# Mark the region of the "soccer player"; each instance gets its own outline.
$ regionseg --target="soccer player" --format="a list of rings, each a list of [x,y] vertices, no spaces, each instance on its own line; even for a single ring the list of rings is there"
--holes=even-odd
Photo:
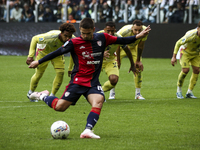
[[[72,35],[76,30],[73,24],[69,23],[63,23],[59,28],[59,30],[53,30],[46,33],[41,34],[34,36],[33,37],[31,41],[28,58],[27,57],[26,63],[29,65],[34,59],[34,55],[36,60],[37,60],[42,58],[48,54],[56,50],[60,47],[67,41],[71,38],[76,36]],[[55,70],[56,74],[55,78],[54,79],[51,94],[53,96],[56,94],[62,83],[64,74],[64,70],[65,64],[64,55],[61,55],[51,60],[51,62]],[[39,80],[40,80],[44,73],[50,61],[44,62],[46,63],[41,64],[35,69],[35,73],[32,77],[30,83],[30,88],[27,94],[27,96],[31,102],[37,102],[37,100],[31,99],[29,98],[30,94],[34,92],[38,85]],[[35,53],[36,51],[36,55],[35,57]]]
[[[119,75],[119,71],[116,59],[116,50],[120,48],[121,47],[117,44],[113,44],[106,47],[106,51],[108,51],[110,55],[108,56],[110,57],[106,58],[103,60],[102,69],[105,69],[105,73],[109,76],[108,77],[109,80],[104,83],[102,87],[103,91],[105,92],[109,91],[116,86],[116,85],[118,81]],[[96,33],[102,33],[104,32],[114,36],[121,37],[121,35],[117,34],[116,31],[116,26],[114,22],[110,21],[105,24],[105,26],[104,30],[99,31]],[[133,63],[132,55],[130,51],[130,50],[127,45],[123,45],[122,47],[125,52],[127,55],[129,59],[131,64]],[[109,99],[115,99],[115,93],[111,95],[110,94]]]
[[[128,44],[129,49],[131,50],[132,56],[137,68],[140,70],[138,74],[135,77],[134,75],[135,89],[135,99],[145,100],[145,99],[141,94],[142,77],[143,65],[141,61],[142,53],[144,48],[145,42],[147,39],[148,34],[144,37],[139,39],[135,42],[130,44]],[[142,21],[138,20],[134,20],[132,24],[133,25],[126,25],[121,28],[117,33],[121,35],[123,37],[127,37],[139,34],[141,32],[146,29],[146,26],[143,25]],[[126,56],[126,53],[123,51],[125,50],[120,49],[120,51],[117,51],[117,58],[119,69],[121,65],[121,62],[122,58]],[[110,90],[110,95],[114,95],[115,94],[115,90],[114,88]]]
[[[189,86],[186,94],[186,98],[196,98],[193,94],[192,90],[193,90],[195,85],[196,85],[198,78],[200,63],[200,59],[199,55],[200,49],[200,20],[196,28],[191,30],[190,30],[181,38],[176,42],[173,54],[171,61],[172,66],[174,66],[177,62],[177,58],[176,58],[178,50],[182,45],[183,47],[180,52],[180,62],[182,70],[181,71],[178,77],[177,86],[177,92],[176,94],[178,99],[182,99],[184,98],[182,94],[182,88],[184,81],[184,80],[188,73],[190,68],[190,64],[192,66],[193,72],[191,76]]]
[[[106,33],[94,33],[95,29],[93,20],[90,18],[85,18],[81,20],[79,27],[81,36],[76,38],[71,39],[68,41],[61,47],[57,50],[47,55],[41,59],[37,61],[33,61],[29,66],[29,68],[35,68],[39,65],[60,55],[70,52],[74,62],[74,68],[71,75],[71,80],[63,94],[60,99],[54,96],[48,96],[48,91],[37,92],[31,93],[30,97],[35,99],[42,100],[50,107],[57,111],[65,111],[71,105],[75,105],[81,95],[84,95],[92,107],[87,119],[85,130],[81,133],[80,138],[94,138],[99,139],[100,137],[92,132],[92,130],[99,118],[104,101],[105,100],[103,91],[99,81],[99,73],[100,75],[103,59],[104,51],[107,46],[111,44],[126,44],[135,42],[136,40],[145,36],[150,32],[150,26],[147,27],[146,30],[135,36],[127,37],[125,38],[112,36]],[[133,62],[129,70],[135,73],[136,69]]]
[[[118,81],[119,75],[119,71],[116,59],[116,55],[115,53],[118,48],[119,48],[119,44],[111,44],[113,45],[108,45],[105,50],[109,53],[108,57],[104,58],[103,60],[102,69],[105,69],[105,71],[108,76],[109,81],[106,81],[102,87],[103,91],[105,92],[109,91],[116,86],[116,85]],[[105,26],[104,30],[101,30],[96,33],[102,33],[104,32],[114,36],[121,37],[120,35],[116,33],[116,26],[114,22],[110,21],[106,23]],[[126,45],[123,45],[122,47],[126,53],[129,59],[131,64],[133,63],[132,55],[129,49]],[[68,72],[69,76],[70,76],[73,64],[73,61],[71,57],[70,56],[70,61],[68,69],[69,70]],[[109,96],[109,99],[115,99],[115,94]]]

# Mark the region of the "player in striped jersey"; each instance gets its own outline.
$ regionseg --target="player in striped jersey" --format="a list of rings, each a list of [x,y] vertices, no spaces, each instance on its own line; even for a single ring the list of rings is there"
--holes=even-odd
[[[128,46],[131,51],[134,62],[136,65],[136,66],[140,71],[135,77],[134,75],[135,89],[135,99],[145,100],[143,99],[145,99],[141,94],[142,77],[143,65],[141,61],[142,53],[144,48],[145,42],[147,39],[148,34],[146,36],[142,38],[137,40],[136,42],[129,44],[128,45]],[[121,28],[117,33],[121,35],[123,37],[127,37],[139,34],[141,32],[146,29],[146,26],[143,25],[142,21],[138,20],[134,20],[132,24],[130,25],[126,25]],[[120,51],[117,51],[117,59],[119,67],[120,67],[122,58],[126,56],[126,54],[121,48]],[[110,91],[110,95],[114,95],[112,94],[115,90],[114,88]]]
[[[53,30],[46,33],[41,34],[33,36],[30,46],[29,53],[26,63],[29,65],[34,59],[34,55],[36,60],[38,60],[42,58],[48,54],[56,50],[60,47],[67,41],[71,38],[76,36],[72,35],[76,30],[73,24],[69,23],[65,23],[60,26],[59,30]],[[52,88],[51,93],[52,96],[56,94],[62,83],[64,74],[64,70],[65,64],[64,55],[61,55],[51,60],[51,62],[55,70],[56,74],[56,75],[54,79]],[[30,99],[29,95],[34,92],[38,85],[39,80],[40,80],[44,73],[50,61],[44,62],[46,63],[41,64],[35,69],[35,73],[32,77],[30,83],[30,89],[27,94],[27,98],[28,97],[31,102],[37,102],[37,100]]]
[[[192,91],[194,88],[198,79],[199,70],[200,64],[199,51],[200,53],[200,20],[196,28],[191,30],[190,30],[181,38],[176,42],[173,54],[171,61],[172,66],[174,66],[177,61],[176,57],[179,50],[181,46],[183,47],[180,52],[180,62],[182,70],[181,71],[178,77],[177,86],[177,94],[176,92],[177,98],[182,99],[184,98],[182,94],[182,88],[184,81],[184,80],[188,73],[190,69],[190,65],[192,66],[193,72],[191,76],[189,86],[186,94],[186,98],[196,98],[193,93]]]

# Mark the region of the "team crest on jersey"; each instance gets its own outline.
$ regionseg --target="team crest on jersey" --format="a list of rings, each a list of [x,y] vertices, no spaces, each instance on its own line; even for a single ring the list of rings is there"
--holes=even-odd
[[[39,41],[43,41],[45,39],[43,38],[39,38]]]
[[[65,97],[68,97],[70,94],[70,92],[65,92]]]
[[[97,41],[97,44],[100,46],[102,46],[102,42],[101,41]]]

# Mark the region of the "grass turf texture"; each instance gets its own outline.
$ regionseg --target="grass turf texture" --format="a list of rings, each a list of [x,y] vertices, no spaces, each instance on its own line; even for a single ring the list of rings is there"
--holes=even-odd
[[[44,102],[32,103],[26,98],[29,87],[30,78],[34,73],[34,69],[29,69],[25,62],[27,56],[0,56],[0,110],[0,149],[13,150],[20,150],[24,149],[35,150],[65,149],[74,150],[78,149],[83,150],[126,150],[135,149],[139,150],[154,149],[183,149],[187,150],[196,149],[200,149],[200,91],[200,85],[198,81],[193,93],[199,99],[184,99],[180,100],[176,98],[176,84],[178,75],[180,71],[180,65],[178,64],[174,67],[171,66],[170,59],[143,59],[144,68],[143,77],[143,81],[141,93],[147,100],[134,100],[135,92],[133,78],[133,73],[127,73],[129,69],[129,63],[127,58],[123,59],[121,68],[119,81],[116,87],[116,100],[108,100],[109,91],[105,93],[107,101],[104,105],[98,122],[94,129],[95,133],[101,137],[101,140],[93,139],[80,139],[79,137],[85,126],[87,116],[90,111],[91,107],[82,96],[75,106],[72,106],[64,112],[57,112],[49,108]],[[71,132],[67,140],[56,140],[51,137],[50,131],[50,127],[56,120],[64,120],[69,124]],[[37,91],[47,90],[51,91],[52,82],[54,78],[55,73],[50,63],[38,86]],[[65,74],[64,81],[56,96],[60,97],[69,81],[66,69]],[[190,71],[184,82],[183,91],[184,97],[187,90],[190,76],[192,71]],[[103,71],[100,78],[102,84],[108,79]],[[70,57],[66,57],[66,68]]]

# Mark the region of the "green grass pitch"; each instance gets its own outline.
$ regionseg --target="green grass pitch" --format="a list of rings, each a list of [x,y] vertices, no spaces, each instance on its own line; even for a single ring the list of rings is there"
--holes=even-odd
[[[119,81],[116,87],[116,100],[108,100],[109,91],[105,93],[107,101],[104,105],[98,122],[94,128],[94,133],[100,135],[101,139],[80,139],[79,137],[85,126],[87,116],[90,111],[91,107],[82,96],[75,106],[72,106],[64,112],[57,112],[47,106],[44,102],[32,103],[27,99],[26,95],[29,89],[30,78],[34,73],[34,69],[29,69],[26,63],[26,56],[0,56],[0,146],[0,150],[79,150],[166,150],[170,149],[179,150],[200,150],[200,85],[198,81],[193,93],[198,99],[184,99],[180,100],[176,98],[176,84],[178,75],[181,69],[179,63],[174,67],[171,66],[170,59],[151,59],[143,58],[144,69],[143,76],[143,80],[141,92],[146,100],[134,100],[135,92],[133,78],[133,73],[128,73],[130,64],[127,58],[123,59],[121,68]],[[62,140],[56,140],[51,137],[50,130],[51,124],[58,120],[64,120],[69,124],[71,131],[68,139]],[[54,78],[55,73],[50,63],[38,86],[37,91],[47,90],[51,91],[52,82]],[[66,67],[64,80],[62,85],[56,96],[60,97],[69,81],[67,74],[67,68],[70,57],[66,57]],[[184,97],[187,90],[190,77],[192,70],[190,72],[184,81],[183,91]],[[101,85],[109,78],[102,72],[100,77]]]

